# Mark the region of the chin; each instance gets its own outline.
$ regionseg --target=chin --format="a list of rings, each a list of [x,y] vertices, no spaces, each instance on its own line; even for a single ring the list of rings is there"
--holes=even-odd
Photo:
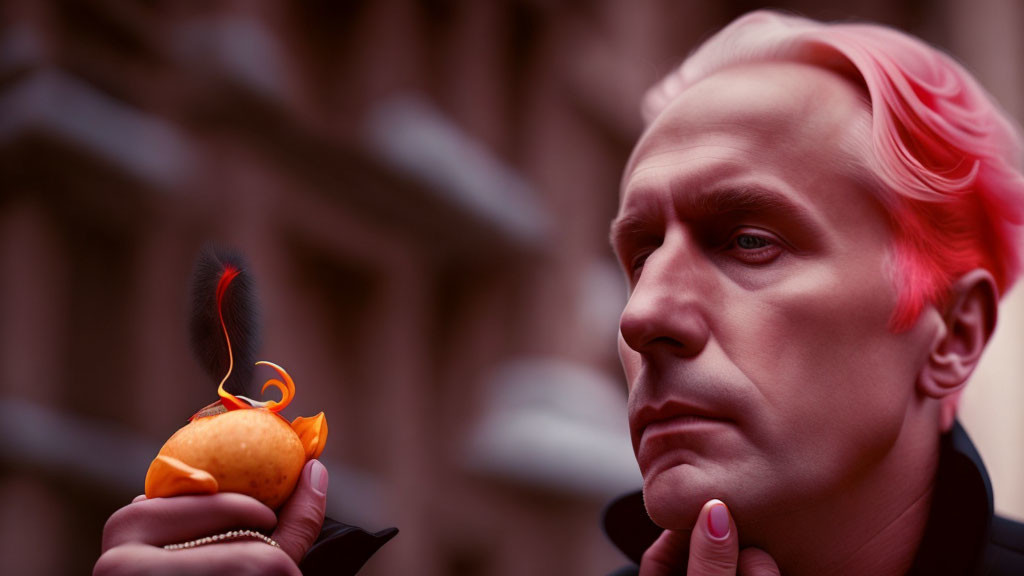
[[[680,530],[691,530],[695,524],[700,511],[705,503],[714,498],[719,498],[728,505],[729,501],[726,494],[721,490],[710,488],[715,485],[721,486],[721,482],[713,482],[706,478],[702,478],[692,466],[682,465],[645,477],[644,486],[644,503],[650,517],[659,526],[665,529]]]

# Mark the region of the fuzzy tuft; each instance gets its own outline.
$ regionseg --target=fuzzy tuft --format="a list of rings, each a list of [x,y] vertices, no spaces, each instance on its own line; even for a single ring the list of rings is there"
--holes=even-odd
[[[215,384],[219,384],[229,370],[230,360],[228,347],[218,312],[218,286],[224,278],[225,284],[221,305],[224,322],[230,340],[234,362],[230,377],[225,383],[225,389],[235,395],[252,395],[251,385],[259,339],[258,307],[253,284],[246,264],[240,253],[208,247],[203,249],[194,267],[192,289],[192,311],[189,329],[192,348],[197,360]]]

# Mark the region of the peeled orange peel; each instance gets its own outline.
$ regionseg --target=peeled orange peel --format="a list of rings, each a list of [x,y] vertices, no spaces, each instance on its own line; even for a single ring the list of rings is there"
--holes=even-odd
[[[239,273],[238,269],[228,266],[217,285],[218,315],[228,350],[229,360],[228,369],[218,388],[219,399],[199,411],[163,445],[147,472],[145,490],[147,498],[167,497],[185,494],[205,494],[225,491],[249,494],[275,510],[289,497],[307,460],[319,457],[325,446],[328,430],[324,412],[308,418],[298,416],[290,423],[278,413],[294,399],[296,387],[293,380],[283,368],[271,362],[261,361],[255,364],[268,366],[278,373],[279,379],[270,379],[262,387],[261,394],[274,387],[281,393],[281,400],[258,401],[232,394],[223,388],[234,367],[231,343],[221,309],[223,298],[229,284]]]

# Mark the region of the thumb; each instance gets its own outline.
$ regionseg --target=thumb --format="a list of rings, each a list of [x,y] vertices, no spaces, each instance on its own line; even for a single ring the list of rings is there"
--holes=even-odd
[[[326,468],[318,460],[314,459],[306,463],[297,483],[295,490],[278,514],[278,523],[272,537],[291,558],[298,565],[306,552],[318,537],[325,515],[328,476]]]
[[[735,526],[727,507],[721,500],[713,499],[705,504],[699,515],[690,540],[690,549],[687,575],[692,576],[736,576],[739,551]]]

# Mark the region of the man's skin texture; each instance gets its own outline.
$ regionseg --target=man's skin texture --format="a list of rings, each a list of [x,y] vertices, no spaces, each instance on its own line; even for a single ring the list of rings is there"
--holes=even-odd
[[[957,396],[979,360],[996,322],[997,290],[989,272],[977,268],[959,277],[943,306],[928,304],[909,330],[894,332],[889,326],[898,298],[891,256],[892,235],[886,213],[868,186],[871,179],[854,143],[869,138],[870,114],[863,93],[846,79],[823,69],[795,63],[760,63],[722,70],[686,89],[653,122],[636,147],[624,175],[620,211],[612,227],[612,243],[632,290],[620,324],[619,349],[629,388],[629,416],[634,449],[644,478],[645,504],[653,520],[668,529],[643,558],[641,575],[657,576],[688,565],[688,574],[895,575],[908,571],[924,531],[937,464],[939,435],[952,425]],[[730,529],[717,539],[709,519],[716,507],[727,508]]]

